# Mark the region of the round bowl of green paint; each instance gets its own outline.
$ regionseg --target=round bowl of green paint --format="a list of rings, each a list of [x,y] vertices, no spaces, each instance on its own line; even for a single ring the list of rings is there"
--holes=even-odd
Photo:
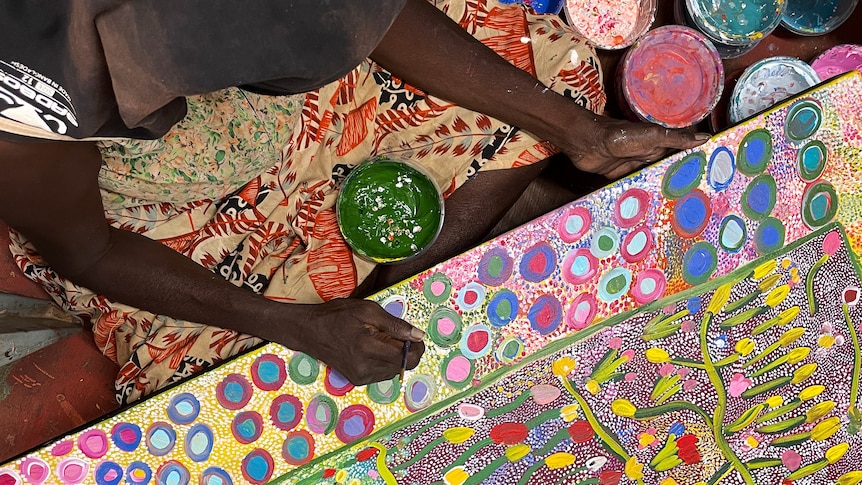
[[[358,255],[378,263],[389,263],[403,261],[421,253],[435,241],[442,227],[444,212],[442,193],[432,179],[418,167],[411,163],[391,160],[382,157],[364,161],[354,168],[345,179],[336,203],[336,208],[339,227],[346,242]]]

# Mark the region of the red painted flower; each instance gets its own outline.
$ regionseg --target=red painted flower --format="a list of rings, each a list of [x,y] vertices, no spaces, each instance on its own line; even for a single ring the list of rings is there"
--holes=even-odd
[[[325,469],[324,469],[322,477],[325,478],[329,478],[333,477],[336,473],[336,470],[332,468],[327,468]]]
[[[619,471],[611,470],[604,470],[599,476],[599,485],[618,485],[622,479],[623,473]]]
[[[698,438],[694,435],[690,434],[686,434],[677,439],[677,446],[679,450],[677,454],[680,459],[687,464],[693,464],[701,461],[701,457],[698,450],[697,445]]]
[[[529,429],[522,423],[504,422],[493,427],[490,432],[490,437],[493,442],[499,444],[513,445],[521,442],[526,438],[529,433]]]
[[[369,447],[361,451],[356,454],[356,461],[361,462],[366,461],[373,457],[377,452],[378,450],[374,448]]]
[[[586,420],[575,420],[568,428],[568,432],[574,442],[581,443],[589,441],[593,438],[594,434],[593,428],[591,426]]]

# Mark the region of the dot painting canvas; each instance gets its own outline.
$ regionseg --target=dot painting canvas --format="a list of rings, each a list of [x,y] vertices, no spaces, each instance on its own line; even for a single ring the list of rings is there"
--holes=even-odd
[[[862,484],[862,415],[859,392],[862,273],[857,262],[862,238],[862,74],[838,77],[716,136],[704,145],[675,155],[373,296],[386,310],[426,330],[427,351],[419,367],[399,379],[356,388],[336,371],[308,356],[271,343],[0,466],[0,485],[153,483],[223,485],[252,483],[413,484],[431,483],[580,484]]]

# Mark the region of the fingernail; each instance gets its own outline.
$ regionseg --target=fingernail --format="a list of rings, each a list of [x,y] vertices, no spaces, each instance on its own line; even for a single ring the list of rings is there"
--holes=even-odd
[[[696,133],[694,137],[696,141],[705,141],[711,139],[712,135],[708,133]]]
[[[419,341],[424,339],[426,334],[425,333],[425,332],[420,329],[413,327],[411,330],[410,334],[413,339]]]

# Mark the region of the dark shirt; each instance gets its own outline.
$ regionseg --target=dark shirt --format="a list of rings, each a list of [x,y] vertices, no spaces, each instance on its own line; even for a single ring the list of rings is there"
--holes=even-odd
[[[309,91],[340,78],[364,60],[377,45],[407,0],[3,0],[0,4],[0,116],[76,139],[91,137],[158,138],[186,115],[185,97],[237,86],[272,95]],[[18,137],[0,131],[0,138],[13,139]]]

